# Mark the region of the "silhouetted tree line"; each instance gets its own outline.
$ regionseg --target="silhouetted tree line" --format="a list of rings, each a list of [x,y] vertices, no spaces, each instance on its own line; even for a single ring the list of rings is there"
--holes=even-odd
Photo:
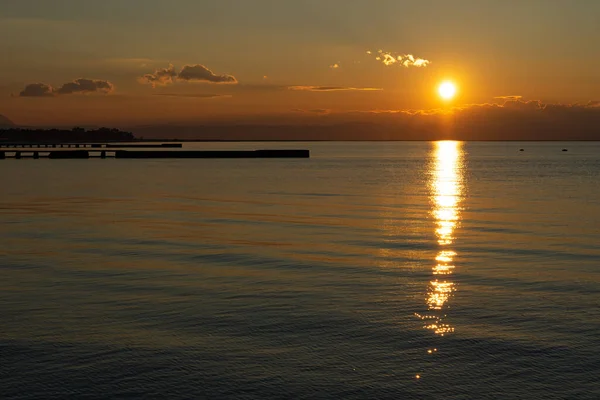
[[[130,141],[136,139],[132,133],[121,131],[117,129],[104,127],[92,130],[87,130],[83,128],[76,127],[70,130],[54,129],[21,129],[17,128],[5,129],[0,129],[0,141],[7,142],[56,143],[83,142],[101,142],[124,141]]]

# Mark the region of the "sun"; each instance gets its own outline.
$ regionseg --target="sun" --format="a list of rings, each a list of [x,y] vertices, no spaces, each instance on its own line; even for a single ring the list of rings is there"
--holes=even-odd
[[[445,81],[440,84],[438,88],[438,93],[442,99],[446,100],[450,100],[455,97],[457,91],[457,87],[454,83],[449,81]]]

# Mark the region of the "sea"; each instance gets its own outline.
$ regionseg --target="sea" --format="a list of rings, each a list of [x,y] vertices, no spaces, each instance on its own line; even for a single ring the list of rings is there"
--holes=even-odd
[[[600,399],[600,142],[440,142],[184,143],[184,149],[310,149],[311,159],[178,159],[0,160],[0,399]]]

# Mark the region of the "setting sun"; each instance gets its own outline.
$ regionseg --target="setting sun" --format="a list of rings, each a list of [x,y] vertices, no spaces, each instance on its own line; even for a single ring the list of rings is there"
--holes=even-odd
[[[447,81],[442,83],[441,83],[439,87],[438,88],[438,92],[440,96],[441,97],[445,100],[449,100],[455,97],[457,90],[456,85],[451,82]]]

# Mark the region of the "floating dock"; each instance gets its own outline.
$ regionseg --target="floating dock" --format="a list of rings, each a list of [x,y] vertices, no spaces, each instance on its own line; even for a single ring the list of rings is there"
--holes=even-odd
[[[86,159],[93,158],[142,159],[156,159],[209,158],[213,159],[222,158],[310,158],[310,151],[294,149],[288,150],[284,149],[280,150],[233,150],[229,151],[207,150],[202,150],[198,151],[192,150],[179,151],[175,150],[171,151],[167,150],[149,150],[145,151],[127,150],[55,150],[51,151],[43,150],[14,150],[6,151],[0,150],[0,159],[12,158],[19,159],[27,158],[38,159],[42,158],[55,159]]]

